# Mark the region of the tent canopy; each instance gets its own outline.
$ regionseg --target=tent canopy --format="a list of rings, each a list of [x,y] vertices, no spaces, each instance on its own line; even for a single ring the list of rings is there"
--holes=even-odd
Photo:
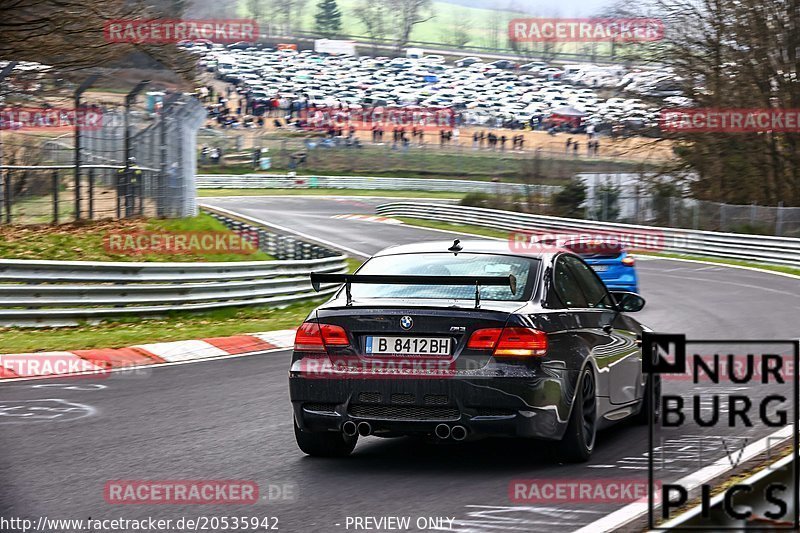
[[[586,116],[586,113],[575,108],[570,106],[565,106],[553,110],[552,113],[554,115],[558,115],[563,117],[578,118]]]

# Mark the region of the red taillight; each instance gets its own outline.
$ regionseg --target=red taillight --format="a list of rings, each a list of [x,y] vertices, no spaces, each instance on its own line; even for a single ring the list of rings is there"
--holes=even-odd
[[[325,344],[331,346],[344,346],[349,345],[349,340],[346,332],[344,328],[340,326],[328,324],[320,324],[323,340]]]
[[[319,324],[315,322],[304,322],[298,329],[296,333],[294,348],[295,351],[324,351],[324,346],[320,329]]]
[[[492,328],[476,330],[470,337],[466,348],[477,350],[493,350],[494,357],[517,357],[542,356],[546,354],[548,342],[546,333],[531,328],[517,327],[507,327],[505,328]]]
[[[626,266],[633,267],[635,264],[635,259],[631,256],[627,256],[621,260],[621,263]]]
[[[467,348],[473,350],[493,350],[501,335],[502,328],[488,328],[486,329],[480,329],[473,332],[467,344]]]
[[[294,348],[295,351],[317,352],[325,352],[325,345],[334,346],[342,346],[349,345],[349,342],[346,331],[340,326],[328,324],[321,324],[314,322],[304,322],[298,329],[296,333]]]

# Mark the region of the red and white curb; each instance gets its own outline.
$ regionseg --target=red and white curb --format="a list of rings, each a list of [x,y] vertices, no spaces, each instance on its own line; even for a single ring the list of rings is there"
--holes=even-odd
[[[337,219],[356,220],[360,221],[390,224],[403,224],[403,222],[393,218],[375,215],[361,214],[341,214],[337,215],[334,215],[330,218]]]
[[[44,352],[17,354],[0,354],[0,380],[5,380],[87,373],[103,373],[111,370],[168,363],[180,363],[220,357],[225,357],[292,347],[294,342],[295,329],[289,329],[269,332],[233,336],[169,342],[145,344],[121,348]]]

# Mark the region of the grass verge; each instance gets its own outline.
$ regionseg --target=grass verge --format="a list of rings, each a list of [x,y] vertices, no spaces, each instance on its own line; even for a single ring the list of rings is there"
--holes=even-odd
[[[225,225],[207,214],[202,214],[195,217],[179,219],[135,219],[115,221],[100,221],[66,224],[55,226],[48,225],[34,226],[0,226],[0,258],[9,259],[48,260],[175,262],[216,262],[272,260],[270,255],[253,249],[248,253],[213,253],[220,250],[201,250],[178,253],[144,250],[133,250],[133,242],[120,241],[129,252],[120,253],[112,246],[108,246],[110,235],[133,232],[150,232],[167,234],[190,232],[218,232],[234,234]]]
[[[297,327],[323,299],[314,299],[281,309],[258,307],[229,308],[199,313],[176,313],[159,318],[143,319],[132,316],[126,316],[96,325],[85,324],[73,327],[51,328],[0,328],[0,345],[3,353],[24,353],[40,351],[55,351],[98,348],[117,348],[148,343],[228,336]]]
[[[331,189],[327,188],[315,189],[273,189],[199,189],[197,193],[198,197],[256,196],[284,195],[341,196],[365,196],[427,198],[438,199],[459,199],[464,197],[466,193],[443,191],[412,191],[345,189]]]
[[[49,328],[0,328],[0,353],[24,353],[40,351],[55,351],[100,348],[118,348],[147,343],[229,336],[297,327],[324,298],[303,301],[281,309],[262,307],[243,307],[222,309],[198,313],[172,313],[160,318],[143,318],[132,316],[125,316],[96,325],[84,324],[73,327]],[[351,273],[364,261],[348,257],[347,263]]]
[[[636,252],[636,255],[678,259],[685,259],[723,265],[742,266],[766,271],[783,273],[800,276],[800,269],[781,265],[774,265],[755,262],[711,257],[657,252]],[[472,235],[504,239],[508,238],[509,232],[471,225],[457,224],[406,217],[393,217],[407,224],[416,226],[450,231],[464,235]]]

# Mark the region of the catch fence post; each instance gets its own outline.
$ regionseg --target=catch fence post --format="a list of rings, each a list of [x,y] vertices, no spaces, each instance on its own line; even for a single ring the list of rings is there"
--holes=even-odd
[[[53,207],[52,224],[57,225],[59,222],[59,190],[58,171],[54,170],[52,174],[52,179],[51,183],[52,191],[52,200]]]

